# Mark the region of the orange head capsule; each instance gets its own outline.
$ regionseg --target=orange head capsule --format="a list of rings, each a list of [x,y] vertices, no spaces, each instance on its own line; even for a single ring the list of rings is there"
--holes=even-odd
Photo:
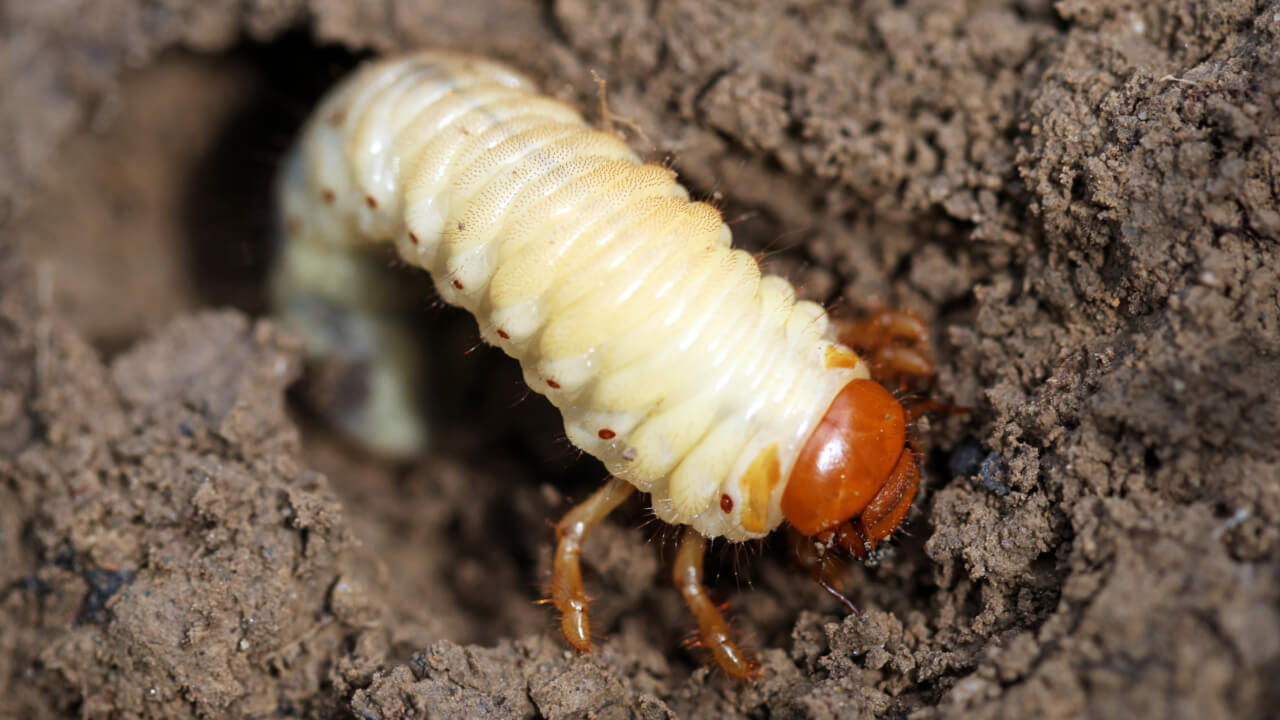
[[[906,415],[900,403],[884,388],[872,380],[852,380],[839,393],[801,451],[782,498],[781,508],[788,521],[803,535],[831,538],[861,557],[880,540],[890,535],[902,522],[917,490],[918,472],[912,452],[907,448]]]

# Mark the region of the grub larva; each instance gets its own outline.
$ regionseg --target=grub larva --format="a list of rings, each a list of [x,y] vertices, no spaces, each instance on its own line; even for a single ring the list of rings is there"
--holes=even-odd
[[[368,63],[329,93],[286,160],[279,187],[282,248],[274,279],[280,313],[306,335],[316,354],[344,353],[362,371],[366,401],[350,412],[349,429],[391,453],[419,448],[426,433],[415,412],[417,351],[392,319],[409,289],[389,284],[372,249],[392,243],[401,260],[428,271],[441,298],[474,314],[483,338],[519,360],[527,383],[561,410],[569,440],[604,463],[614,478],[559,523],[551,593],[569,643],[587,651],[590,632],[578,561],[581,544],[592,527],[636,489],[649,494],[657,517],[685,529],[673,576],[698,620],[704,643],[729,673],[744,678],[751,669],[702,587],[702,554],[708,537],[740,541],[763,537],[786,521],[821,547],[843,546],[860,553],[899,527],[919,482],[902,406],[870,376],[867,364],[837,338],[837,331],[820,305],[798,300],[788,281],[762,273],[750,254],[732,248],[730,233],[715,207],[691,200],[667,167],[645,163],[616,136],[591,128],[573,108],[537,93],[529,80],[500,64],[470,57],[426,51]],[[886,314],[876,328],[888,337],[919,335],[909,318]]]

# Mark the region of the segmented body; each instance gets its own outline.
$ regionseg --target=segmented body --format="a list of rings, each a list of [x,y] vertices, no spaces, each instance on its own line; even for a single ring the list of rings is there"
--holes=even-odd
[[[666,167],[645,163],[618,137],[591,128],[573,108],[537,93],[528,79],[494,62],[427,51],[368,64],[332,91],[308,124],[282,175],[282,227],[287,239],[276,282],[284,298],[322,294],[338,304],[374,306],[395,293],[350,260],[389,242],[406,263],[428,270],[441,298],[474,314],[483,337],[520,361],[527,383],[562,411],[569,440],[604,463],[610,473],[649,493],[658,518],[737,541],[761,537],[784,521],[780,501],[796,458],[842,387],[870,374],[855,354],[839,343],[821,306],[796,299],[793,287],[781,277],[763,275],[751,254],[731,248],[729,230],[714,207],[691,199]],[[411,444],[420,431],[391,428],[406,435],[399,442]],[[381,391],[394,397],[393,380]]]

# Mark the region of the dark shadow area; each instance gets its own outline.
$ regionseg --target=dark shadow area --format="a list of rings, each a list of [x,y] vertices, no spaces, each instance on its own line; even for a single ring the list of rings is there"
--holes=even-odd
[[[277,166],[310,111],[323,92],[362,58],[344,49],[317,47],[307,33],[297,30],[268,45],[245,44],[221,60],[253,66],[255,73],[253,91],[218,135],[211,150],[189,177],[182,218],[190,240],[190,274],[199,296],[209,306],[234,306],[253,314],[267,313],[266,278],[272,255],[274,188]]]

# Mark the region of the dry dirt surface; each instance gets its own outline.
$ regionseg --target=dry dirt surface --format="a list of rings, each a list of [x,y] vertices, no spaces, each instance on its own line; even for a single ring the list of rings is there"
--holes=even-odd
[[[922,0],[714,2],[691,0],[403,0],[105,0],[95,3],[0,1],[0,645],[0,716],[31,718],[343,717],[376,718],[1270,718],[1280,709],[1280,9],[1273,0]],[[423,300],[423,319],[438,348],[438,450],[412,464],[393,464],[363,455],[299,410],[285,393],[302,371],[297,341],[266,319],[262,276],[270,254],[270,185],[275,162],[318,94],[366,53],[431,46],[491,54],[529,70],[552,93],[596,113],[595,69],[638,151],[671,161],[698,196],[719,198],[738,238],[814,297],[849,312],[885,303],[917,309],[936,331],[937,398],[972,409],[919,427],[931,450],[919,509],[878,566],[849,568],[847,591],[862,612],[849,616],[794,569],[781,542],[715,553],[716,587],[761,661],[758,681],[740,684],[711,669],[683,642],[691,624],[667,579],[671,536],[633,505],[593,534],[585,560],[601,645],[587,657],[568,653],[540,599],[549,564],[552,519],[601,480],[602,469],[568,449],[547,405],[524,394],[510,361],[476,344],[470,319]]]

